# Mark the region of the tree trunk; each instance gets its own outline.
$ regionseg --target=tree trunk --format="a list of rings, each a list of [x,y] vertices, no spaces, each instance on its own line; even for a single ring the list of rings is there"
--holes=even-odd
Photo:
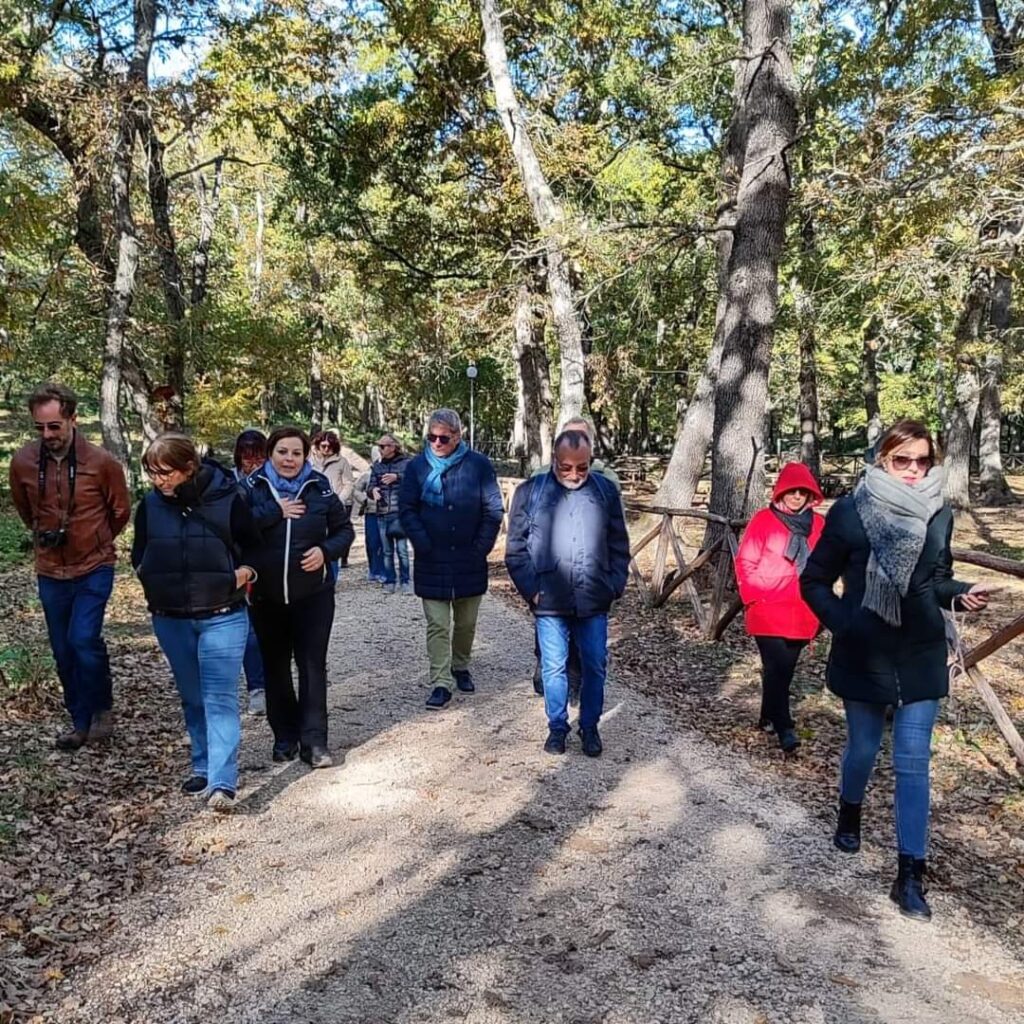
[[[721,228],[716,237],[716,262],[717,298],[714,334],[704,368],[688,403],[682,400],[677,405],[677,429],[670,461],[654,499],[655,503],[664,507],[685,508],[690,506],[698,488],[713,435],[715,398],[725,337],[723,327],[726,308],[726,288],[736,220],[736,198],[744,164],[747,126],[744,116],[743,61],[735,61],[734,68],[733,111],[726,136],[718,178],[717,225]],[[697,312],[693,322],[694,329],[700,317]]]
[[[584,361],[581,324],[572,285],[572,270],[564,246],[564,213],[554,197],[527,130],[526,119],[517,99],[511,77],[503,29],[495,0],[479,0],[484,36],[484,54],[494,91],[497,110],[511,146],[518,171],[538,229],[543,237],[547,287],[553,323],[560,350],[561,379],[558,424],[582,414],[584,400]]]
[[[879,386],[877,368],[877,358],[878,340],[874,318],[865,326],[863,333],[862,362],[862,392],[867,422],[867,447],[872,450],[882,432],[882,420],[879,401]]]
[[[252,296],[253,305],[258,306],[262,298],[262,283],[264,260],[264,249],[265,219],[263,195],[261,190],[257,190],[255,197],[256,227],[254,242],[254,250]]]
[[[819,433],[819,408],[816,363],[816,339],[814,302],[806,288],[797,281],[795,289],[795,301],[799,326],[799,387],[798,416],[800,424],[800,460],[809,467],[816,478],[820,480],[821,468]]]
[[[551,426],[553,405],[545,340],[545,318],[543,309],[530,287],[523,282],[518,289],[514,315],[514,350],[517,384],[517,405],[513,445],[514,453],[525,461],[530,472],[550,463],[552,438]]]
[[[764,454],[769,370],[778,298],[778,266],[783,247],[791,184],[787,153],[795,138],[797,121],[796,87],[790,53],[791,0],[746,0],[743,7],[743,52],[749,56],[742,68],[743,119],[745,140],[743,170],[737,195],[736,216],[724,295],[723,346],[715,399],[711,510],[736,519],[749,516],[764,503]]]
[[[801,258],[793,289],[798,332],[799,356],[799,380],[798,417],[800,425],[800,458],[820,481],[821,474],[818,387],[816,365],[816,309],[812,288],[818,266],[815,223],[812,209],[806,205],[801,212]],[[811,180],[813,173],[813,155],[808,147],[802,154],[801,167],[805,180]],[[821,9],[815,5],[815,22],[820,32]],[[814,125],[815,113],[813,106],[808,116],[808,123]],[[805,73],[805,78],[811,77],[809,68]]]
[[[1003,470],[1001,448],[1002,413],[1000,391],[1003,377],[1005,334],[1011,323],[1012,280],[1008,275],[996,273],[992,284],[989,322],[991,329],[990,347],[983,364],[979,409],[980,423],[979,461],[980,465],[980,500],[983,505],[1002,505],[1016,500],[1006,481]]]
[[[139,258],[139,244],[130,202],[130,181],[135,130],[130,112],[126,108],[121,113],[112,162],[111,193],[114,228],[117,247],[117,262],[108,300],[100,399],[101,431],[105,447],[122,463],[126,470],[130,470],[129,450],[121,427],[120,410],[123,353],[135,288],[135,281]]]
[[[968,509],[970,505],[970,461],[973,444],[975,422],[980,398],[980,383],[977,359],[973,350],[982,335],[989,306],[990,292],[987,272],[979,267],[972,277],[955,333],[956,364],[954,382],[954,399],[945,433],[945,462],[947,474],[947,495],[952,505],[959,509]]]

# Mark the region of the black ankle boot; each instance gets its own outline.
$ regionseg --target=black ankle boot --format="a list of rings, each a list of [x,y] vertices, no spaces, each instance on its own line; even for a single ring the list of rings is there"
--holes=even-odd
[[[834,836],[834,845],[843,852],[853,854],[859,851],[861,844],[861,804],[850,803],[840,798],[837,827]]]
[[[898,904],[902,916],[921,921],[930,921],[932,914],[930,908],[924,897],[926,891],[923,884],[923,879],[926,869],[926,861],[906,854],[900,854],[897,878],[890,892],[890,898]]]

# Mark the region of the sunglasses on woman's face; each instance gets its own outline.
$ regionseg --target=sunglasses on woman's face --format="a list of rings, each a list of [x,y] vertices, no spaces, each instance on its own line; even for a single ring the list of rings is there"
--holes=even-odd
[[[932,467],[932,456],[913,457],[902,455],[895,455],[890,458],[890,463],[895,470],[899,472],[907,471],[912,465],[925,472],[926,472]]]
[[[433,444],[440,444],[445,445],[449,443],[452,439],[451,435],[444,434],[439,435],[428,433],[426,437],[427,442]]]

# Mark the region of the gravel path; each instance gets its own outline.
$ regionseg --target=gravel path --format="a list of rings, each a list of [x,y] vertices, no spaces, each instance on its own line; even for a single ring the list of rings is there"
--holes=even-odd
[[[313,773],[300,764],[270,765],[270,732],[263,721],[246,719],[244,811],[226,820],[201,812],[165,840],[180,862],[160,888],[125,902],[110,955],[64,990],[56,1020],[72,1021],[357,1024],[427,1021],[653,1024],[697,1021],[727,1024],[1016,1023],[1024,1021],[1024,965],[1001,948],[997,937],[967,927],[951,900],[933,891],[936,920],[930,927],[902,920],[886,898],[890,853],[871,849],[852,859],[832,850],[820,824],[758,776],[747,762],[669,724],[654,703],[612,683],[607,694],[603,759],[584,759],[575,738],[565,758],[543,756],[544,717],[530,685],[532,640],[530,619],[489,596],[482,607],[474,670],[479,692],[428,713],[422,612],[417,598],[384,595],[354,568],[341,591],[332,644],[331,735],[336,767]]]

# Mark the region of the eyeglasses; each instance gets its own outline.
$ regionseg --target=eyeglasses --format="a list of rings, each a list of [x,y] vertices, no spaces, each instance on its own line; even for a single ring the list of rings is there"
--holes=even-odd
[[[387,442],[379,444],[380,449],[387,449],[394,448],[397,446],[393,443],[388,443]]]
[[[932,467],[933,461],[932,456],[913,457],[902,455],[895,455],[890,457],[889,462],[894,469],[900,472],[904,471],[914,466],[921,470],[926,472]]]
[[[426,437],[427,443],[435,444],[435,443],[444,445],[448,444],[452,440],[452,436],[446,434],[438,435],[428,433]]]
[[[178,470],[170,469],[159,469],[146,466],[145,471],[148,477],[153,480],[166,479],[172,476]]]
[[[322,450],[329,450],[332,448],[331,444],[327,442],[322,442],[324,443],[320,443],[318,447]]]

